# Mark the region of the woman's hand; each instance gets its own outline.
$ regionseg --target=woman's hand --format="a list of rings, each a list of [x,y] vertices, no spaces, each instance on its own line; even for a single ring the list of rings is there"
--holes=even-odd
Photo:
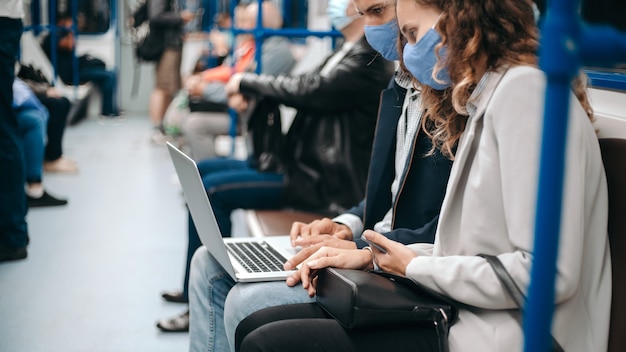
[[[405,276],[406,274],[406,267],[412,259],[416,257],[416,253],[412,250],[401,243],[389,239],[382,235],[371,230],[366,230],[362,235],[366,240],[379,246],[386,250],[386,254],[380,251],[375,246],[371,246],[372,252],[374,255],[376,263],[380,268],[382,270],[389,273]]]
[[[321,247],[318,251],[306,260],[298,271],[290,276],[286,281],[289,286],[294,286],[301,281],[304,289],[308,291],[310,297],[314,297],[316,290],[316,272],[326,267],[334,267],[339,268],[364,270],[373,268],[372,261],[370,252],[366,250],[346,249],[342,249],[330,247]]]

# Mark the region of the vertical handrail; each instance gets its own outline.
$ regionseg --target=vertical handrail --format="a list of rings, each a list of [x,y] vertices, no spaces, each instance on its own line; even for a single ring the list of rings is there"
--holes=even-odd
[[[58,74],[57,65],[57,44],[56,46],[57,38],[57,32],[58,28],[56,25],[57,20],[56,17],[56,8],[57,10],[56,0],[50,0],[48,7],[48,15],[50,23],[48,23],[48,27],[50,39],[50,56],[51,64],[53,68],[53,75],[51,84],[55,86]]]
[[[74,99],[76,99],[78,95],[78,87],[80,83],[79,72],[80,68],[78,58],[76,52],[78,41],[77,19],[78,15],[78,1],[76,0],[71,1],[71,16],[72,18],[71,31],[74,38],[74,44],[72,50],[72,62],[73,68],[72,72],[73,74],[72,81],[73,87]]]
[[[547,81],[537,201],[535,219],[534,259],[524,320],[525,352],[548,351],[551,345],[550,331],[554,311],[556,266],[560,230],[565,152],[567,138],[570,91],[570,83],[583,63],[611,62],[626,61],[626,35],[619,34],[614,28],[593,26],[583,26],[578,16],[579,0],[551,0],[548,5],[548,10],[543,24],[540,54],[540,67],[546,73]]]

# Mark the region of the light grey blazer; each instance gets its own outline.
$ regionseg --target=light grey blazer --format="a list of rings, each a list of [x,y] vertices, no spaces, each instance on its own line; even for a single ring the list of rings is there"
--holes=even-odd
[[[475,256],[480,253],[497,255],[520,287],[525,291],[528,287],[533,256],[534,222],[545,86],[546,80],[543,72],[535,68],[520,66],[509,69],[502,76],[492,72],[483,92],[477,99],[478,114],[470,120],[460,141],[444,200],[434,245],[418,244],[411,246],[418,254],[406,268],[408,276],[471,307],[461,309],[459,320],[450,330],[450,351],[521,351],[523,347],[523,332],[517,320],[519,316],[512,301],[485,260]],[[608,202],[606,181],[598,141],[593,127],[573,93],[570,99],[570,115],[567,139],[561,232],[557,266],[556,303],[552,332],[567,352],[582,351],[607,351],[611,293],[611,270],[607,228]],[[477,146],[474,156],[468,155],[473,143]]]

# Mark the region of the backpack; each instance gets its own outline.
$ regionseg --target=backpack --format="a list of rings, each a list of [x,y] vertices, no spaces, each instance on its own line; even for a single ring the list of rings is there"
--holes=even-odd
[[[149,0],[145,0],[134,10],[129,19],[132,43],[134,48],[135,57],[138,62],[155,62],[159,60],[164,49],[164,44],[160,35],[150,28],[148,8],[149,4]]]

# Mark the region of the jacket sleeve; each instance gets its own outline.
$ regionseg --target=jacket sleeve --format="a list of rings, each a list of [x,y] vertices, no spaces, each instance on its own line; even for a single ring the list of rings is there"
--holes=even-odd
[[[349,213],[359,217],[359,218],[363,219],[364,212],[365,206],[365,199],[363,199],[359,204],[347,210],[346,213]]]
[[[439,216],[437,215],[429,222],[419,229],[411,229],[399,228],[383,234],[386,237],[390,239],[407,245],[415,243],[433,243],[438,222]],[[355,239],[358,248],[362,248],[368,244],[359,238]]]
[[[382,89],[379,82],[389,75],[382,60],[375,60],[371,51],[353,49],[341,60],[328,76],[320,75],[319,69],[297,76],[280,76],[276,77],[267,75],[244,74],[240,84],[240,91],[245,95],[270,97],[282,104],[296,108],[312,108],[321,109],[326,106],[334,110],[355,106],[351,98],[357,98],[360,92],[370,91],[374,90],[378,91]]]

